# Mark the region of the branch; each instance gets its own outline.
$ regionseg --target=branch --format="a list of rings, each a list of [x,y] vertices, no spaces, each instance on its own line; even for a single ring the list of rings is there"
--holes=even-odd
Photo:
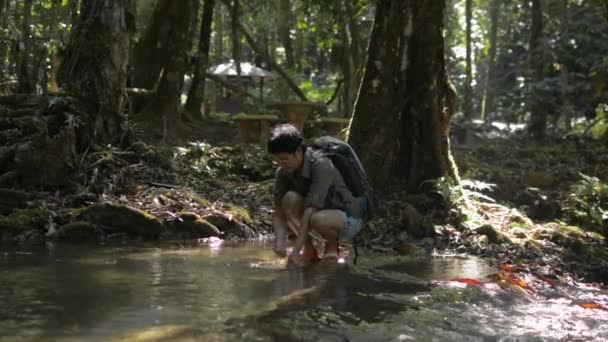
[[[286,70],[281,67],[276,61],[269,56],[266,49],[259,46],[253,37],[240,21],[236,20],[238,27],[241,32],[245,37],[248,43],[256,53],[257,55],[261,56],[285,79],[287,83],[301,100],[308,102],[308,100],[306,96],[303,92],[289,75]],[[230,8],[230,0],[220,0],[229,8]]]
[[[344,81],[344,78],[343,78],[339,80],[338,79],[337,85],[331,97],[325,104],[327,106],[328,106],[336,99],[340,89]]]
[[[204,74],[205,77],[210,79],[220,84],[225,87],[230,89],[242,95],[244,95],[253,98],[262,102],[262,99],[252,94],[233,84],[229,82],[214,74],[213,74],[206,72]]]

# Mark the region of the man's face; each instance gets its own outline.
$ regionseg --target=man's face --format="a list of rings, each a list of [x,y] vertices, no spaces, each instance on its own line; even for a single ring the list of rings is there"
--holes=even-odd
[[[285,172],[290,173],[294,173],[300,168],[302,161],[302,152],[299,150],[293,153],[285,152],[272,154],[272,158],[274,163],[281,167]]]

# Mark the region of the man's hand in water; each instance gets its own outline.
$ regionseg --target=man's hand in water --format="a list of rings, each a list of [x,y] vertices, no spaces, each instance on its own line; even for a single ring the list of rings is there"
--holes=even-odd
[[[296,253],[295,248],[290,254],[288,258],[287,265],[290,266],[303,266],[303,261],[298,250]]]

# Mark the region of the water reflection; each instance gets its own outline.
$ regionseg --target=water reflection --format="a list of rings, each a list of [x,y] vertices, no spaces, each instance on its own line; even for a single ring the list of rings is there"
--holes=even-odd
[[[447,286],[442,281],[460,277],[482,280],[495,271],[477,258],[435,258],[419,259],[387,255],[363,256],[358,266],[328,263],[305,269],[287,270],[283,260],[275,258],[269,247],[262,244],[237,245],[225,244],[214,246],[113,246],[103,247],[56,245],[46,248],[22,250],[0,249],[0,340],[54,341],[85,340],[114,341],[246,341],[301,340],[312,341],[445,340],[453,341],[496,340],[502,338],[586,340],[608,336],[608,318],[605,311],[584,309],[572,304],[574,298],[589,301],[608,302],[606,291],[586,289],[565,289],[561,295],[549,300],[525,298],[497,287]]]

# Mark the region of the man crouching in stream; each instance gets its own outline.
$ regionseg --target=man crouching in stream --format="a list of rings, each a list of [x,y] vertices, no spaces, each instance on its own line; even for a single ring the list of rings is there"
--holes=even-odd
[[[324,258],[337,257],[339,252],[338,240],[350,240],[361,230],[364,207],[358,197],[354,197],[346,185],[339,171],[329,158],[307,147],[298,129],[291,124],[281,124],[272,129],[268,143],[268,150],[273,160],[279,167],[276,173],[274,189],[274,205],[273,226],[276,236],[275,253],[280,256],[286,256],[286,244],[289,228],[298,236],[287,263],[302,266],[320,260],[309,233],[313,231],[325,239]]]

